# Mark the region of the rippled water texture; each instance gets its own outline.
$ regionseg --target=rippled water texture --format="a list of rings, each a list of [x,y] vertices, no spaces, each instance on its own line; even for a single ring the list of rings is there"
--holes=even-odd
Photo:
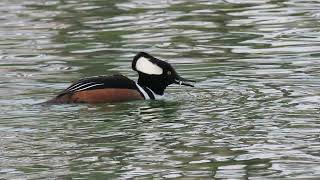
[[[269,178],[320,178],[320,93],[320,21],[320,5],[319,1],[295,0],[226,0],[222,1],[154,0],[149,1],[139,0],[124,1],[110,0],[30,0],[26,1],[2,0],[0,4],[0,139],[0,177],[7,179],[37,179],[50,178],[99,179],[162,178],[199,179],[220,178],[224,179]],[[168,88],[166,100],[155,101],[139,101],[117,104],[40,106],[36,104],[51,98],[74,81],[83,77],[106,74],[121,73],[135,80],[138,75],[130,69],[131,58],[139,51],[146,51],[173,64],[183,77],[197,80],[196,88],[173,86]]]

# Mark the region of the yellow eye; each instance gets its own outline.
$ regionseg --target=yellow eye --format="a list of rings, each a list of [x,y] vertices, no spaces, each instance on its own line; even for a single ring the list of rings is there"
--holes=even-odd
[[[167,75],[171,75],[171,71],[169,71],[168,70]]]

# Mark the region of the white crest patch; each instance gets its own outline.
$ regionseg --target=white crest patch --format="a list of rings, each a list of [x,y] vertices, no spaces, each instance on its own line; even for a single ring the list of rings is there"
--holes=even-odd
[[[163,69],[157,65],[152,63],[151,61],[150,63],[150,60],[144,57],[141,57],[137,60],[136,65],[136,69],[141,72],[147,74],[161,75],[163,73]]]

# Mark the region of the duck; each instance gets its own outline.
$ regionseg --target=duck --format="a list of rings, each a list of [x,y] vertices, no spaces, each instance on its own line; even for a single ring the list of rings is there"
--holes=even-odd
[[[98,103],[106,103],[121,102],[137,100],[155,100],[163,97],[165,89],[172,84],[176,84],[193,87],[194,80],[185,79],[178,75],[175,69],[167,62],[154,57],[146,52],[139,52],[134,56],[131,68],[138,73],[138,78],[137,82],[123,75],[119,74],[98,76],[83,78],[72,84],[61,92],[55,97],[45,102],[51,104],[76,103],[87,103],[91,104]]]

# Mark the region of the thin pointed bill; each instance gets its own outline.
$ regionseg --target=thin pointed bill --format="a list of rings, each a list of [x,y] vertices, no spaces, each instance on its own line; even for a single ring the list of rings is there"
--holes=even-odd
[[[175,83],[181,85],[189,86],[190,87],[194,87],[194,85],[192,84],[190,84],[190,82],[194,83],[195,81],[194,80],[190,80],[183,78],[179,76],[175,79]]]

